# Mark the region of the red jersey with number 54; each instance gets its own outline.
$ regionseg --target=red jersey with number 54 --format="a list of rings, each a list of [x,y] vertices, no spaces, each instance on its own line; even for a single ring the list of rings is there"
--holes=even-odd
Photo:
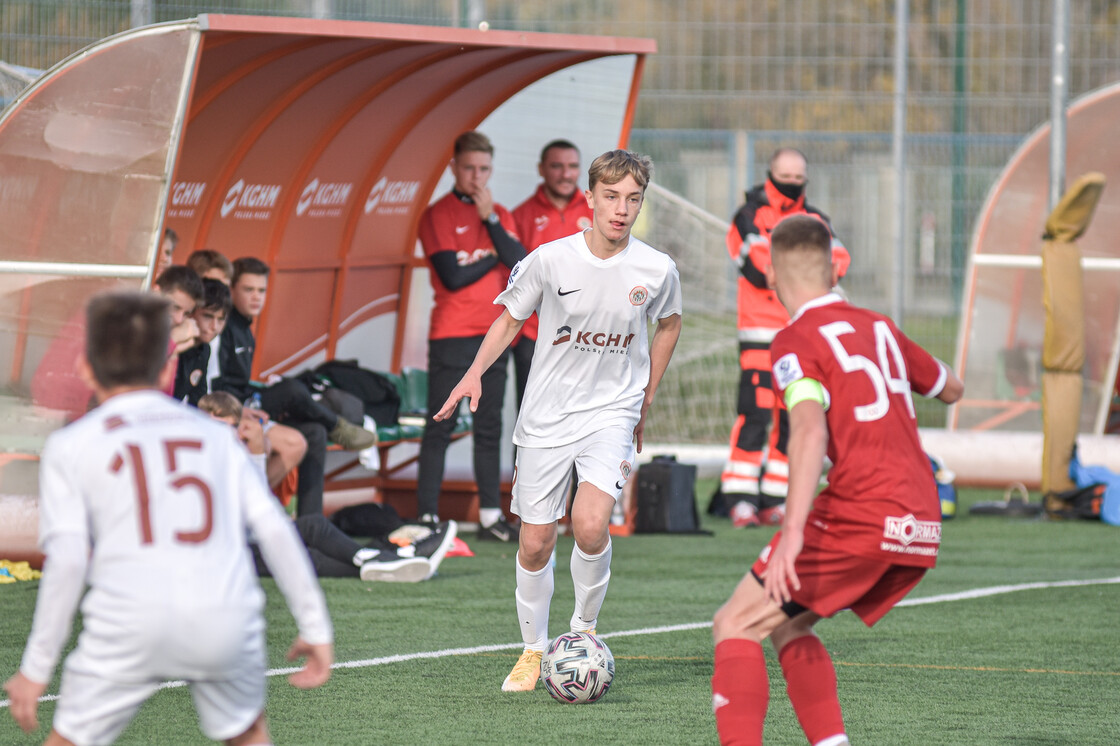
[[[919,441],[911,391],[930,398],[938,396],[948,377],[943,364],[899,331],[890,318],[846,303],[838,294],[828,294],[801,307],[789,326],[779,332],[771,345],[774,389],[781,395],[795,381],[805,378],[819,381],[825,392],[829,438],[827,454],[833,465],[828,474],[828,486],[817,497],[807,523],[819,530],[827,548],[897,564],[933,567],[941,537],[940,506],[930,463]]]

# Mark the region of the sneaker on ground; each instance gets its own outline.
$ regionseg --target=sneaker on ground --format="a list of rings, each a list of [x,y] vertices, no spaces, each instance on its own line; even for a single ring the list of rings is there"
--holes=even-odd
[[[388,535],[388,541],[398,546],[406,546],[415,544],[429,537],[433,533],[433,529],[429,526],[412,523],[414,524],[406,524],[397,528]]]
[[[429,536],[413,544],[415,551],[415,556],[424,557],[429,560],[430,570],[429,577],[435,575],[441,562],[457,536],[457,523],[452,520],[438,524],[431,532]]]
[[[477,537],[480,540],[508,542],[517,542],[519,538],[519,529],[509,523],[503,518],[488,526],[479,526]]]
[[[384,553],[377,558],[364,563],[360,569],[361,580],[368,582],[383,582],[414,583],[427,579],[431,573],[431,565],[429,560],[424,557],[401,558],[391,554]]]
[[[533,691],[540,676],[542,652],[525,649],[510,673],[505,679],[502,685],[502,691],[510,692],[525,691]]]
[[[330,441],[339,445],[344,449],[350,451],[361,451],[376,445],[377,441],[376,434],[350,422],[339,416],[335,427],[328,434]]]
[[[730,516],[734,527],[740,528],[761,525],[757,509],[754,505],[746,501],[740,501],[733,506],[730,512]]]
[[[429,528],[433,528],[440,523],[438,515],[434,513],[424,513],[419,516],[417,520],[417,524]]]
[[[780,525],[784,519],[785,513],[785,505],[783,503],[771,507],[765,508],[760,512],[758,517],[763,525]]]

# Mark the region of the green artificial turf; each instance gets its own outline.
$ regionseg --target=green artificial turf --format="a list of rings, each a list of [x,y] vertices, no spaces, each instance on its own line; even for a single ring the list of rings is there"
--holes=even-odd
[[[323,580],[337,632],[336,660],[356,665],[337,669],[325,688],[308,692],[292,689],[280,675],[269,679],[268,718],[278,744],[689,744],[716,743],[709,688],[712,648],[708,623],[774,529],[733,529],[726,519],[704,518],[713,536],[642,535],[615,539],[612,581],[598,627],[615,655],[617,676],[605,698],[591,706],[566,706],[552,701],[542,687],[529,694],[505,694],[498,687],[520,652],[513,601],[513,547],[469,540],[476,557],[446,559],[437,578],[420,584],[366,584],[356,580]],[[834,658],[848,731],[854,744],[1112,744],[1120,731],[1120,584],[1098,584],[1072,587],[1049,587],[897,608],[870,631],[847,611],[817,627]],[[999,498],[991,492],[963,491],[960,515],[945,524],[941,560],[908,600],[1004,585],[1117,577],[1119,529],[1092,522],[1058,523],[1029,519],[968,515],[969,503]],[[119,742],[125,744],[206,744],[198,730],[187,690],[163,690],[149,701]],[[16,669],[31,622],[37,582],[0,586],[0,676]],[[771,701],[766,727],[767,744],[806,743],[788,702],[775,657],[770,649]],[[295,629],[273,582],[267,580],[270,664],[279,668]],[[561,537],[551,631],[565,630],[573,602],[566,565],[573,541]],[[33,744],[43,740],[54,704],[43,703],[41,731],[26,737],[0,709],[0,744]],[[702,509],[712,484],[703,482],[698,489]]]

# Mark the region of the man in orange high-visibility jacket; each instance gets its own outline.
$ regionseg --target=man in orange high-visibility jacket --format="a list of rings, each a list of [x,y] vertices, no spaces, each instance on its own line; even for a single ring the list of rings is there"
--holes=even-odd
[[[788,415],[776,400],[771,387],[770,344],[777,332],[788,324],[790,318],[774,292],[766,286],[765,271],[770,262],[769,234],[782,219],[793,214],[810,214],[829,224],[827,215],[806,203],[807,160],[799,150],[783,147],[772,155],[766,180],[746,193],[746,200],[733,219],[726,241],[730,256],[739,268],[738,291],[738,332],[741,374],[736,420],[731,432],[731,453],[721,475],[720,490],[736,527],[781,523],[788,484],[788,460],[785,452],[788,433]],[[850,254],[834,236],[832,249],[833,259],[843,277],[850,263]]]

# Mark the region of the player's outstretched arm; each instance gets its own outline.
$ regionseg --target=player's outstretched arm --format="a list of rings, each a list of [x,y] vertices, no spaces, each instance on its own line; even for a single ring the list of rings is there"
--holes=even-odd
[[[287,677],[289,682],[292,686],[302,689],[316,688],[326,683],[330,678],[333,659],[333,645],[329,643],[321,644],[311,644],[297,636],[287,654],[287,660],[292,661],[302,658],[306,659],[303,668]]]
[[[947,404],[952,404],[956,402],[963,396],[964,388],[964,384],[956,374],[947,365],[944,366],[947,377],[946,382],[937,398],[941,401]]]
[[[38,729],[37,711],[39,699],[45,691],[47,684],[33,681],[19,671],[6,681],[3,687],[11,700],[10,711],[13,718],[22,730],[28,734]]]
[[[435,421],[442,421],[451,416],[463,398],[470,398],[470,412],[476,412],[481,392],[481,376],[497,359],[513,340],[525,322],[512,317],[507,308],[492,325],[488,331],[470,368],[453,390],[439,411],[432,416]]]
[[[795,404],[790,413],[790,433],[788,449],[790,472],[786,511],[781,530],[781,536],[767,564],[764,586],[767,597],[780,605],[791,599],[791,590],[800,590],[800,583],[795,570],[795,562],[803,546],[804,528],[819,482],[827,449],[828,429],[823,406],[815,400],[805,400]]]
[[[634,432],[637,452],[641,453],[643,442],[645,421],[648,410],[651,405],[660,382],[667,368],[681,332],[682,318],[680,314],[674,314],[658,320],[650,346],[650,374],[641,409],[640,418]]]

